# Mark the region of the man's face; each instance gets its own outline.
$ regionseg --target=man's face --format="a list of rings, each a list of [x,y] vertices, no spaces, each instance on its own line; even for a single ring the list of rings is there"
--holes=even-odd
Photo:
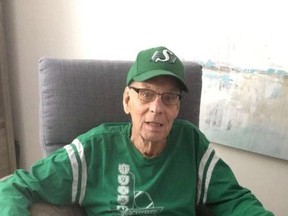
[[[127,87],[126,86],[123,97],[123,102],[124,110],[126,113],[131,115],[132,122],[132,126],[131,141],[141,139],[145,142],[166,142],[166,139],[172,127],[173,122],[177,116],[179,112],[180,104],[180,100],[177,104],[168,106],[163,103],[160,95],[157,95],[154,101],[148,102],[139,99],[138,94],[134,89]],[[130,86],[135,88],[142,89],[149,89],[161,94],[162,93],[173,93],[180,94],[179,88],[174,78],[167,76],[160,76],[155,78],[148,80],[144,82],[133,82]]]

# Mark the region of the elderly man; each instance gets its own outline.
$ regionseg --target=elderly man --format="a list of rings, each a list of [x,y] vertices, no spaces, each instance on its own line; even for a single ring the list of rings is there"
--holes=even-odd
[[[19,215],[29,215],[28,207],[37,200],[42,200],[55,204],[64,204],[77,203],[85,208],[87,215],[170,215],[191,216],[196,215],[196,206],[207,205],[214,215],[223,216],[243,215],[252,216],[273,216],[271,212],[267,211],[249,190],[241,187],[237,182],[230,168],[217,156],[204,135],[192,123],[182,120],[176,120],[180,107],[181,93],[189,91],[183,80],[184,74],[184,68],[182,63],[172,51],[164,47],[157,47],[141,51],[127,74],[127,86],[124,90],[123,97],[123,111],[131,116],[131,122],[106,123],[97,127],[78,137],[70,144],[35,164],[29,173],[19,169],[9,178],[0,183],[0,212],[2,216]]]

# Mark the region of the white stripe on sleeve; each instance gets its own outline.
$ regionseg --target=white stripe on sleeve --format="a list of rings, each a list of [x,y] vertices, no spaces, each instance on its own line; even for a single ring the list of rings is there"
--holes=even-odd
[[[75,153],[74,152],[73,147],[70,145],[69,145],[64,146],[64,147],[69,157],[71,165],[73,177],[72,188],[72,193],[71,195],[72,199],[72,203],[75,203],[76,201],[77,190],[79,178],[79,171],[78,164]]]
[[[219,159],[219,158],[215,153],[211,161],[207,171],[205,183],[205,189],[204,193],[203,202],[205,205],[207,198],[208,190],[212,174],[213,171],[215,166]]]
[[[202,157],[202,159],[201,159],[198,171],[198,175],[197,192],[197,204],[199,204],[201,196],[202,186],[203,178],[204,174],[204,170],[208,160],[210,156],[213,151],[213,149],[210,145]]]
[[[87,182],[87,166],[86,161],[85,154],[83,146],[79,140],[77,139],[75,139],[72,143],[76,146],[78,153],[79,154],[82,166],[82,172],[81,185],[80,192],[79,203],[81,204],[83,201],[85,195]]]

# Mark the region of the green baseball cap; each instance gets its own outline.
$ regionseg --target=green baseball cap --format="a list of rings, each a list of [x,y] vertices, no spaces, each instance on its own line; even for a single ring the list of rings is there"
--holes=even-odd
[[[176,55],[171,51],[165,47],[161,46],[161,47],[152,48],[145,50],[140,51],[137,56],[136,61],[132,65],[128,73],[126,82],[128,86],[132,81],[136,81],[140,82],[145,81],[154,77],[162,75],[172,76],[178,81],[183,91],[188,92],[188,89],[184,81],[184,65]]]

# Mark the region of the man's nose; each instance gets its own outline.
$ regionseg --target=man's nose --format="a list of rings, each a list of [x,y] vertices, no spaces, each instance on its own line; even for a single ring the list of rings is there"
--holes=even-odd
[[[154,101],[150,102],[150,112],[152,112],[156,114],[161,114],[163,111],[165,105],[163,103],[161,97],[161,95],[157,95]]]

